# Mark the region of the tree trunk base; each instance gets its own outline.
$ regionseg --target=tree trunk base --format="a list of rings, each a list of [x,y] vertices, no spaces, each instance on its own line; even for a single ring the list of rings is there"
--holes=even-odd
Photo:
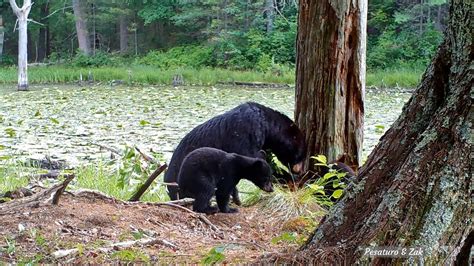
[[[28,91],[29,89],[27,84],[23,84],[25,85],[18,85],[17,89],[19,90],[17,91]]]

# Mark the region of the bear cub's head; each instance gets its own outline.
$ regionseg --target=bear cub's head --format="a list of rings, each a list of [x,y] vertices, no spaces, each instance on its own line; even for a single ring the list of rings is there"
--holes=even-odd
[[[266,161],[262,159],[256,158],[251,165],[247,170],[246,177],[251,181],[258,187],[264,191],[269,192],[273,192],[273,183],[272,170],[270,165]]]

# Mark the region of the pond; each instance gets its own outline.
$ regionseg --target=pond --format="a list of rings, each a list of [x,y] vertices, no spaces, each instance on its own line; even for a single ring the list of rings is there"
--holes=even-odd
[[[126,87],[96,86],[90,87],[49,85],[32,87],[29,92],[17,92],[14,87],[0,87],[0,158],[4,160],[14,158],[42,158],[46,155],[59,159],[64,159],[73,166],[111,157],[110,152],[100,148],[97,144],[119,149],[129,146],[137,146],[147,151],[152,150],[162,154],[168,162],[173,150],[183,136],[195,126],[218,114],[222,113],[245,101],[255,101],[280,111],[292,118],[294,106],[294,89],[290,88],[279,89],[273,88],[244,88],[224,86],[214,87]],[[363,154],[365,158],[376,144],[381,136],[390,126],[400,114],[404,104],[412,94],[393,90],[368,90],[366,94],[366,117],[364,129],[365,134]]]

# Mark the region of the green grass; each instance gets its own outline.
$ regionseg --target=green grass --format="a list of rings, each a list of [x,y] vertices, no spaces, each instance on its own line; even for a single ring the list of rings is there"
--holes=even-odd
[[[14,165],[0,165],[0,194],[8,191],[12,191],[20,187],[24,187],[28,184],[29,180],[24,168]]]
[[[113,80],[121,80],[126,83],[142,85],[170,85],[173,77],[178,74],[182,75],[187,85],[214,85],[220,82],[231,82],[235,81],[248,82],[259,82],[289,84],[294,84],[295,75],[293,70],[289,70],[278,76],[270,72],[264,73],[252,71],[241,71],[222,69],[200,68],[202,69],[184,68],[163,70],[150,66],[112,67],[88,68],[69,67],[65,66],[55,65],[56,66],[38,67],[30,67],[28,74],[30,84],[67,83],[77,82],[82,74],[83,80],[87,80],[89,72],[92,74],[95,82],[100,82],[107,83]],[[369,70],[366,79],[366,85],[379,88],[394,87],[412,88],[418,86],[423,69],[416,68],[412,69],[401,68],[399,69],[375,70]],[[0,68],[0,84],[15,84],[17,81],[17,69],[14,67]]]
[[[80,167],[75,170],[76,178],[74,184],[75,188],[83,188],[97,190],[102,192],[110,196],[123,200],[128,200],[133,194],[136,188],[141,185],[137,183],[120,189],[119,184],[120,176],[118,171],[111,168],[110,166],[103,163],[99,163],[94,165],[88,165]],[[155,182],[155,184],[150,187],[141,198],[140,201],[160,202],[169,200],[165,186]],[[161,180],[163,176],[162,174],[156,179]]]
[[[407,88],[412,88],[416,87],[419,83],[424,69],[416,68],[409,69],[405,68],[401,68],[399,69],[394,69],[378,70],[368,71],[366,78],[366,86],[369,87],[371,86],[379,88],[392,88],[396,87]]]
[[[263,73],[248,71],[239,71],[223,69],[214,69],[206,68],[198,69],[186,68],[163,70],[148,66],[116,67],[86,68],[81,68],[58,66],[50,66],[46,67],[29,67],[28,76],[30,84],[63,83],[69,83],[79,81],[82,73],[83,80],[87,80],[89,72],[91,73],[95,82],[108,82],[114,80],[121,80],[127,83],[140,84],[144,84],[170,85],[175,75],[182,75],[187,85],[213,85],[219,82],[231,82],[235,81],[250,82],[264,82],[288,84],[293,84],[294,73],[287,72],[280,76],[275,75],[271,73]],[[13,84],[17,82],[17,70],[13,67],[0,69],[0,83],[9,84]]]
[[[128,200],[134,192],[138,184],[121,189],[118,185],[119,181],[119,176],[118,171],[114,170],[111,166],[103,163],[97,163],[99,164],[87,165],[79,167],[72,172],[77,176],[69,186],[69,188],[76,189],[83,188],[97,190],[102,192],[110,196],[123,200]],[[8,191],[12,191],[18,188],[25,187],[32,181],[34,182],[31,177],[41,172],[45,172],[46,170],[37,169],[29,167],[24,167],[17,164],[0,165],[0,195]],[[164,185],[156,184],[143,195],[141,201],[149,201],[156,202],[169,200]],[[47,183],[43,185],[49,186]]]

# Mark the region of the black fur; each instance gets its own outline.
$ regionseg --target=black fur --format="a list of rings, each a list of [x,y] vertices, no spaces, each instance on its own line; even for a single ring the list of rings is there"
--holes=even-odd
[[[179,192],[182,197],[187,197],[195,199],[193,207],[194,211],[209,214],[217,212],[219,210],[224,213],[228,213],[237,212],[237,210],[228,206],[230,196],[238,182],[242,179],[247,179],[263,190],[269,192],[273,192],[272,181],[272,175],[271,168],[265,160],[258,158],[253,158],[232,153],[228,153],[218,149],[208,147],[204,147],[195,150],[188,154],[183,160],[178,177]],[[218,208],[210,205],[210,200],[215,194]]]
[[[231,152],[251,157],[260,157],[260,150],[271,150],[278,158],[283,163],[287,165],[294,165],[303,161],[306,154],[306,145],[304,136],[292,120],[285,115],[272,109],[253,102],[249,102],[240,105],[225,113],[217,116],[196,127],[185,136],[178,145],[175,150],[164,178],[164,182],[176,182],[179,169],[184,158],[192,151],[201,147],[212,147],[220,149],[227,152]],[[171,199],[174,200],[178,198],[178,188],[169,186],[168,193]],[[238,197],[237,191],[232,192]]]

